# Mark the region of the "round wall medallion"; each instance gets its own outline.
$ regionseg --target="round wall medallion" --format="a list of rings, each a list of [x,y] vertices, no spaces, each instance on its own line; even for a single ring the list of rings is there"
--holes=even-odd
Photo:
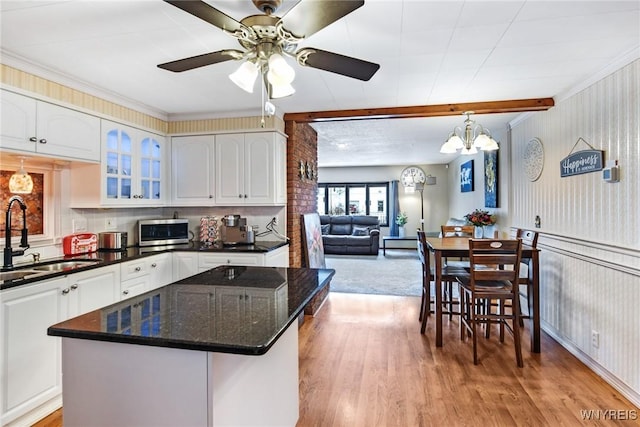
[[[537,138],[532,138],[527,144],[523,157],[524,163],[524,172],[530,181],[536,181],[541,175],[544,164],[544,149],[541,140]]]

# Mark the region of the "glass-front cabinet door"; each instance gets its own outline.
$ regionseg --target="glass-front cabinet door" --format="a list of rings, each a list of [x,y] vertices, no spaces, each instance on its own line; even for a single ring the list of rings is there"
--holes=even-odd
[[[112,129],[106,132],[106,152],[105,156],[106,178],[106,198],[110,200],[113,199],[123,199],[127,200],[132,198],[132,168],[133,146],[130,133],[122,129]]]
[[[144,205],[156,206],[162,204],[164,200],[165,173],[165,137],[117,123],[103,120],[103,172],[102,176],[104,188],[102,194],[102,204],[107,205],[133,206]]]
[[[144,137],[140,144],[140,191],[139,198],[150,200],[160,200],[161,196],[162,147],[159,141],[152,137]]]

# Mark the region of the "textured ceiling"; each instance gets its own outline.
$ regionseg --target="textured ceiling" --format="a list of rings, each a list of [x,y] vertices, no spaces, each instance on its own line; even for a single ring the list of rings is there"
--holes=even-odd
[[[318,32],[301,44],[371,61],[382,65],[377,74],[368,82],[296,65],[295,95],[274,102],[279,114],[296,112],[407,106],[550,97],[565,93],[615,64],[640,56],[640,1],[467,1],[367,0],[364,6]],[[259,114],[262,99],[258,90],[249,95],[230,82],[228,76],[239,64],[231,61],[177,74],[156,68],[156,64],[222,49],[241,48],[237,41],[217,28],[162,1],[0,1],[2,63],[81,85],[83,90],[115,99],[163,118],[215,117]],[[462,116],[451,118],[405,119],[313,124],[319,134],[319,165],[446,163],[453,158],[437,153],[440,145],[453,125],[462,125]],[[249,0],[207,2],[238,20],[258,12]],[[492,129],[504,129],[515,114],[476,116],[478,122]],[[284,0],[279,16],[297,3]]]

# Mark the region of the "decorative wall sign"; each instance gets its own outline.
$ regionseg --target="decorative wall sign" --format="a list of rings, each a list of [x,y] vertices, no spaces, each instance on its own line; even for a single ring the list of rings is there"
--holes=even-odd
[[[474,160],[470,160],[460,165],[460,186],[461,192],[469,192],[474,191],[474,185],[473,181],[474,173]]]
[[[560,176],[565,177],[599,171],[603,169],[603,163],[604,151],[595,149],[590,144],[580,137],[576,142],[569,155],[560,161]],[[572,152],[580,141],[584,142],[590,149],[576,152]]]
[[[494,208],[498,207],[498,150],[493,150],[491,151],[484,151],[484,181],[485,203],[485,207]]]

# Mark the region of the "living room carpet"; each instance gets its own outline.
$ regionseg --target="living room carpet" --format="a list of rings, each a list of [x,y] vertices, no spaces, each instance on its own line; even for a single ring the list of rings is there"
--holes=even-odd
[[[325,255],[325,263],[327,267],[337,270],[330,284],[331,292],[336,292],[408,296],[421,296],[421,264],[416,250],[387,249],[385,257],[381,250],[377,256],[357,255]]]

